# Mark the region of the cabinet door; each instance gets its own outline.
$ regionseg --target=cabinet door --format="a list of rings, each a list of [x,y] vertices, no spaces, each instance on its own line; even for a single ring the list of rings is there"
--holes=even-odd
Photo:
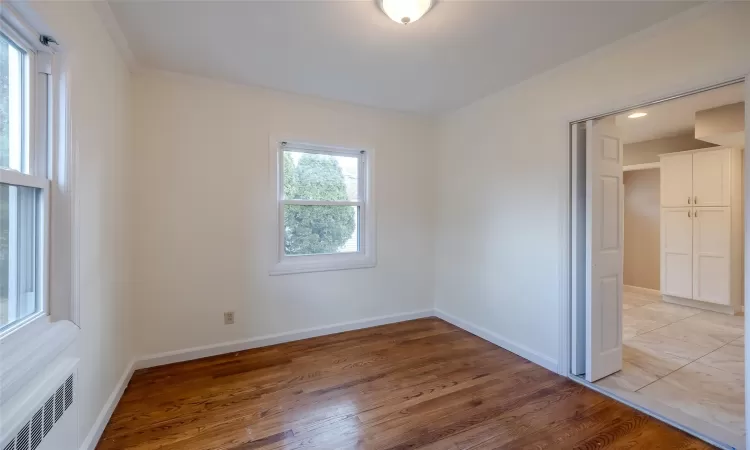
[[[693,190],[693,154],[689,153],[685,154],[663,155],[660,160],[661,194],[661,207],[673,207],[688,206],[692,204]]]
[[[693,204],[700,207],[707,206],[730,206],[730,189],[731,149],[720,149],[713,151],[698,152],[693,154]]]
[[[661,245],[662,249],[661,258],[661,289],[663,294],[685,298],[693,298],[693,225],[692,208],[684,208],[662,208],[661,217]]]
[[[693,226],[693,299],[725,305],[730,305],[730,245],[731,219],[730,208],[725,207],[713,208],[703,208],[699,207],[694,209]]]

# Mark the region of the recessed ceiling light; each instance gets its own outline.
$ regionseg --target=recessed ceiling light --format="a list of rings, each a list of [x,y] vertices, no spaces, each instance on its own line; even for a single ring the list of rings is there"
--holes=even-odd
[[[379,5],[386,15],[396,22],[401,23],[405,25],[414,22],[420,18],[433,6],[434,0],[378,0]]]
[[[628,115],[628,118],[634,119],[636,118],[640,118],[646,116],[647,116],[648,113],[644,112],[638,112]]]

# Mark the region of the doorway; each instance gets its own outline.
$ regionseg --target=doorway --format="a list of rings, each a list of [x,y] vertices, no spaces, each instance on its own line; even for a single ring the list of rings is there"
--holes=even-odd
[[[571,288],[571,375],[594,388],[637,407],[716,444],[745,449],[744,264],[744,213],[745,84],[739,82],[572,124],[571,133]]]

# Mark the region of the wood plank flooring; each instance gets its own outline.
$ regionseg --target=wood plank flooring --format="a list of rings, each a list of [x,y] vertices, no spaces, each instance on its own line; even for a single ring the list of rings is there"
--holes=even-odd
[[[499,448],[600,449],[704,449],[712,447],[644,414],[616,402],[440,320],[431,318],[354,331],[144,370],[136,372],[108,424],[97,449],[227,450],[316,448],[321,449],[365,448],[370,449],[495,449]]]

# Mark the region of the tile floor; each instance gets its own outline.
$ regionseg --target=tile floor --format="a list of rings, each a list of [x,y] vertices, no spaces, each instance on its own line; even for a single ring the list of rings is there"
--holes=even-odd
[[[720,427],[736,435],[744,435],[744,317],[726,315],[663,302],[660,296],[630,291],[626,289],[624,293],[623,342],[623,370],[597,382],[601,387],[636,392],[680,410],[698,419]]]

